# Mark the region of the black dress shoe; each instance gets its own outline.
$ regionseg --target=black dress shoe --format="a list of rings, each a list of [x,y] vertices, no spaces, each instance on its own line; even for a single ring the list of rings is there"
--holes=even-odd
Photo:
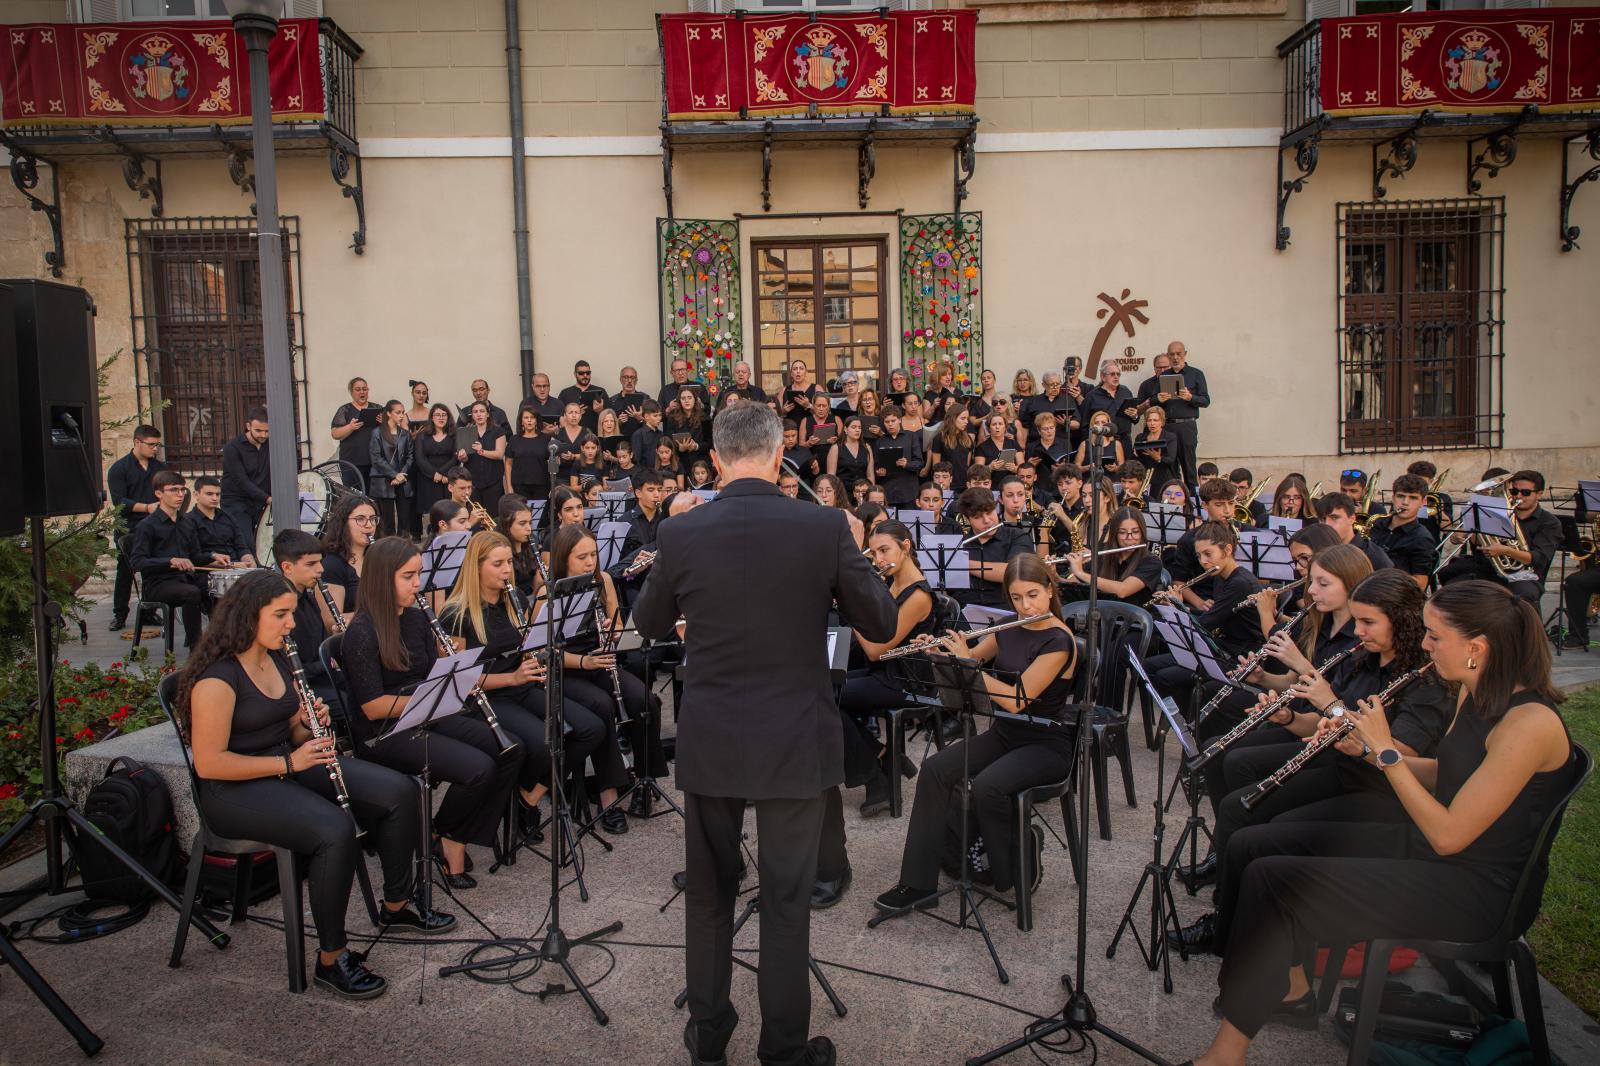
[[[394,927],[403,928],[422,935],[438,935],[452,930],[458,922],[453,915],[435,910],[422,913],[408,905],[396,910],[391,910],[386,907],[380,910],[380,927]]]
[[[1214,852],[1195,866],[1180,866],[1177,870],[1179,878],[1187,885],[1192,885],[1196,887],[1215,884],[1218,878],[1218,859]]]
[[[1174,950],[1181,948],[1189,954],[1219,954],[1215,940],[1215,916],[1209,913],[1203,915],[1193,923],[1184,927],[1176,934],[1169,930],[1166,934],[1167,945]]]
[[[724,1049],[709,1057],[701,1051],[699,1046],[697,1025],[692,1020],[686,1023],[684,1033],[684,1044],[690,1055],[690,1066],[727,1066],[727,1060]]]
[[[114,616],[110,621],[108,628],[109,632],[118,632],[124,629],[127,621],[126,616]]]
[[[1562,641],[1560,647],[1564,650],[1587,651],[1589,644],[1589,640],[1587,635],[1581,636],[1569,633],[1567,637]],[[113,629],[118,628],[114,623]]]
[[[315,984],[345,997],[355,999],[368,999],[382,994],[386,988],[386,981],[365,967],[363,958],[345,949],[329,966],[317,961],[314,978]]]
[[[860,806],[861,817],[872,817],[890,809],[891,805],[891,784],[887,773],[880,771],[867,783],[864,799]]]
[[[641,784],[636,787],[630,798],[627,814],[636,818],[645,819],[651,818],[653,803],[649,789]]]
[[[934,907],[937,902],[935,889],[914,888],[903,885],[898,886],[878,896],[874,903],[880,911],[893,912],[904,910],[908,908],[927,909]]]
[[[1275,1005],[1266,1024],[1282,1024],[1304,1030],[1315,1030],[1319,1026],[1320,1016],[1314,991],[1308,991],[1304,996],[1292,1001],[1283,1001]],[[1223,1018],[1220,996],[1213,999],[1213,1015],[1218,1018]]]
[[[440,864],[441,872],[445,871],[445,861],[440,840],[435,837],[432,847],[432,855],[435,861]],[[463,873],[470,873],[474,867],[473,859],[469,851],[464,854]]]
[[[836,1062],[836,1054],[834,1046],[829,1038],[825,1036],[810,1038],[807,1044],[804,1061],[807,1066],[833,1066]]]
[[[837,904],[849,888],[853,880],[853,871],[848,865],[842,876],[835,880],[820,880],[815,883],[810,899],[810,905],[813,910],[827,909]]]
[[[626,816],[622,810],[614,807],[603,811],[597,820],[603,830],[612,835],[621,835],[627,833],[629,829]]]
[[[545,839],[542,829],[543,813],[537,805],[528,805],[519,795],[517,808],[518,818],[518,829],[522,842],[540,843]],[[470,854],[467,861],[470,863]]]

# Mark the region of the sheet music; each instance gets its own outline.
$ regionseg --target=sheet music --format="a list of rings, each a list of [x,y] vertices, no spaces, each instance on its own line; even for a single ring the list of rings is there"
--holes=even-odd
[[[421,590],[425,592],[440,589],[448,589],[453,586],[464,561],[467,543],[472,533],[465,531],[452,531],[437,535],[422,551]]]
[[[974,604],[963,606],[962,615],[975,626],[981,628],[1010,620],[1016,617],[1016,612]]]
[[[1473,494],[1460,516],[1459,531],[1477,533],[1508,540],[1514,540],[1516,535],[1513,527],[1508,503],[1503,497]]]
[[[588,620],[593,607],[595,592],[594,588],[588,588],[574,596],[564,596],[557,599],[557,619],[564,641],[572,639],[583,627]],[[547,623],[543,613],[550,601],[541,599],[535,615],[536,624],[534,628],[544,628]]]
[[[1286,536],[1291,536],[1302,528],[1304,523],[1301,519],[1279,516],[1269,516],[1267,520],[1269,529],[1282,532]]]
[[[601,570],[610,570],[620,559],[623,545],[630,527],[629,523],[613,520],[601,521],[595,532],[600,555],[599,565]]]

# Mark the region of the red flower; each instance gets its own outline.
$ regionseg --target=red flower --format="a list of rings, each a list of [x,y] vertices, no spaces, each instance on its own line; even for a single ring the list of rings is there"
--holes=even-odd
[[[131,705],[123,704],[118,707],[118,712],[124,715],[132,711]]]
[[[55,739],[57,744],[61,744],[65,743],[66,738],[58,734]]]
[[[119,669],[123,668],[124,664],[122,661],[115,661],[109,665],[112,670]]]
[[[14,730],[6,733],[6,739],[12,741],[23,739],[22,731]]]
[[[20,795],[20,791],[16,785],[7,783],[5,784],[0,784],[0,800],[14,799]]]
[[[109,716],[109,721],[114,722],[120,722],[128,717],[129,712],[127,708],[123,708],[113,713]]]
[[[94,735],[93,728],[86,727],[81,730],[73,734],[73,738],[80,740],[92,739]]]
[[[58,702],[60,706],[74,705],[79,704],[80,701],[75,697],[69,697],[62,697]]]

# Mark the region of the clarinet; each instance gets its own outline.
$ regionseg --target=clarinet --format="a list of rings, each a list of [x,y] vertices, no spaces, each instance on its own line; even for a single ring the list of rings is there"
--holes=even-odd
[[[335,631],[339,633],[345,632],[346,623],[342,614],[334,600],[327,584],[319,575],[315,580],[316,587],[320,594],[328,610],[333,621]]]
[[[501,726],[488,698],[481,690],[476,690],[473,694],[477,705],[504,751],[519,746],[519,742],[510,736]],[[453,653],[454,646],[448,634],[432,610],[424,594],[418,591],[415,598],[415,604],[422,612],[442,652],[447,655]]]
[[[317,698],[306,677],[303,665],[294,642],[286,633],[283,639],[283,647],[290,664],[293,683],[298,697],[306,708],[311,734],[318,739],[332,739],[332,731],[323,725],[316,712],[315,706]],[[339,804],[352,819],[355,819],[349,802],[349,794],[337,756],[327,767]]]
[[[1269,656],[1265,642],[1241,664],[1228,674],[1229,682],[1209,701],[1201,709],[1196,719],[1197,723],[1204,722],[1223,700],[1235,690],[1237,686]],[[1288,618],[1281,627],[1281,631],[1291,631],[1307,613],[1307,608]]]
[[[1341,708],[1334,710],[1331,716],[1338,719],[1338,723],[1307,743],[1304,749],[1294,755],[1278,770],[1257,784],[1254,791],[1242,798],[1241,803],[1246,810],[1252,810],[1269,795],[1323,751],[1331,747],[1355,729],[1354,717]],[[1387,702],[1400,690],[1435,668],[1432,661],[1406,673],[1392,682],[1373,698],[1381,702]]]
[[[1198,769],[1222,753],[1242,736],[1252,731],[1297,697],[1290,692],[1285,692],[1249,714],[1246,718],[1232,729],[1214,740],[1191,765],[1191,769]],[[1326,659],[1315,667],[1316,672],[1324,674],[1361,646],[1357,644]]]
[[[616,664],[612,648],[613,642],[609,635],[610,627],[605,611],[605,606],[601,590],[597,588],[594,604],[594,618],[599,645],[599,654],[613,654],[613,663],[608,669],[612,685],[612,691],[618,715],[617,719],[618,725],[629,723],[632,719],[626,708],[621,688],[619,668]]]

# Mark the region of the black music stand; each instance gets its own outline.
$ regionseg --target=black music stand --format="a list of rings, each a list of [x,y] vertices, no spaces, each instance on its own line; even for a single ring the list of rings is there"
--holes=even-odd
[[[1184,609],[1168,605],[1156,605],[1154,624],[1178,665],[1200,677],[1219,682],[1225,686],[1231,684],[1232,680],[1223,664],[1223,654],[1204,631],[1199,628],[1192,615]],[[1175,778],[1165,801],[1168,810],[1181,783],[1186,786],[1192,785],[1191,779],[1180,773]],[[1193,790],[1189,787],[1191,804],[1198,802]],[[1205,719],[1202,715],[1193,724],[1197,730]]]
[[[522,964],[536,960],[558,966],[588,1006],[599,1025],[607,1025],[610,1019],[570,963],[571,947],[590,944],[623,928],[621,920],[574,938],[569,938],[560,925],[561,877],[565,839],[561,831],[552,832],[550,855],[551,885],[549,903],[549,920],[544,936],[536,945],[532,939],[513,940],[497,939],[484,947],[497,945],[518,948],[510,954],[442,968],[439,976],[495,969],[513,970]],[[546,738],[552,761],[551,796],[556,797],[565,767],[565,753],[562,710],[562,652],[570,631],[587,609],[587,599],[595,594],[596,580],[595,574],[581,574],[550,583],[545,613],[545,645],[552,653],[547,684]],[[538,997],[541,1001],[568,989],[556,981],[549,981]]]
[[[901,681],[910,697],[936,698],[946,709],[956,714],[962,723],[961,828],[961,855],[960,876],[954,883],[906,907],[880,913],[867,922],[871,929],[890,919],[916,912],[959,929],[968,928],[969,917],[981,934],[1002,985],[1010,981],[980,910],[983,901],[992,900],[1013,911],[1016,904],[972,881],[970,845],[968,830],[971,794],[970,743],[974,735],[973,720],[980,717],[1016,720],[1056,728],[1063,727],[1059,720],[995,709],[980,663],[970,659],[931,655],[906,657],[927,661],[926,673],[919,676],[908,673]],[[961,900],[957,922],[926,909],[930,900],[936,901],[954,892]],[[1028,702],[1018,683],[1016,699],[1020,705]],[[1023,841],[1017,842],[1020,856]]]
[[[1177,544],[1189,527],[1189,517],[1181,506],[1154,502],[1146,506],[1144,516],[1147,541],[1165,546]]]
[[[970,554],[960,546],[961,536],[954,534],[930,534],[922,539],[915,550],[918,567],[923,572],[931,587],[946,590],[967,590],[971,588]]]
[[[609,571],[615,567],[622,557],[622,548],[630,529],[630,523],[612,519],[608,517],[597,525],[594,530],[599,552],[599,569]]]
[[[633,782],[620,792],[614,802],[598,812],[583,828],[580,835],[591,833],[601,814],[608,810],[620,808],[625,801],[636,792],[642,791],[654,801],[660,800],[666,808],[647,815],[651,819],[671,813],[686,817],[682,809],[671,796],[659,786],[655,777],[650,773],[649,744],[649,721],[652,715],[650,683],[645,681],[646,695],[640,719],[643,723],[644,741],[640,751],[635,751],[635,773]],[[618,634],[618,641],[613,653],[618,656],[618,671],[623,670],[619,658],[623,652],[641,650],[645,656],[646,670],[649,670],[648,652],[637,630],[624,627]],[[628,643],[628,637],[636,638],[634,642]]]
[[[923,509],[911,507],[901,507],[893,509],[894,517],[907,526],[911,533],[915,544],[921,545],[926,537],[938,534],[938,521],[933,512]]]
[[[1139,659],[1128,649],[1130,663],[1147,693],[1162,710],[1162,720],[1157,729],[1158,775],[1154,801],[1155,815],[1152,859],[1146,866],[1106,952],[1107,959],[1113,958],[1124,931],[1130,932],[1148,968],[1153,972],[1159,967],[1163,973],[1163,989],[1169,994],[1173,990],[1168,943],[1165,934],[1170,926],[1173,932],[1181,932],[1171,882],[1186,842],[1192,845],[1200,833],[1210,834],[1197,808],[1198,787],[1191,786],[1191,814],[1169,856],[1163,861],[1165,813],[1161,784],[1165,779],[1166,735],[1169,730],[1178,738],[1183,757],[1176,772],[1181,776],[1187,766],[1192,774],[1198,747],[1174,700],[1158,692]],[[1151,890],[1149,909],[1148,942],[1141,936],[1134,914],[1147,885]],[[1187,962],[1187,951],[1180,946],[1183,957]]]
[[[421,551],[422,566],[419,590],[424,595],[434,591],[447,591],[452,588],[464,564],[467,544],[471,537],[471,533],[464,531],[454,531],[438,534]]]
[[[1234,558],[1261,582],[1287,583],[1297,578],[1287,539],[1280,531],[1271,529],[1263,530],[1249,529],[1239,531]]]
[[[1544,625],[1555,646],[1555,655],[1563,655],[1563,645],[1571,624],[1566,609],[1565,584],[1570,560],[1581,553],[1583,523],[1576,517],[1579,512],[1585,514],[1587,523],[1594,524],[1600,517],[1600,480],[1579,480],[1574,494],[1572,515],[1557,514],[1563,529],[1563,541],[1560,551],[1561,561],[1558,576],[1558,591],[1555,608]]]

